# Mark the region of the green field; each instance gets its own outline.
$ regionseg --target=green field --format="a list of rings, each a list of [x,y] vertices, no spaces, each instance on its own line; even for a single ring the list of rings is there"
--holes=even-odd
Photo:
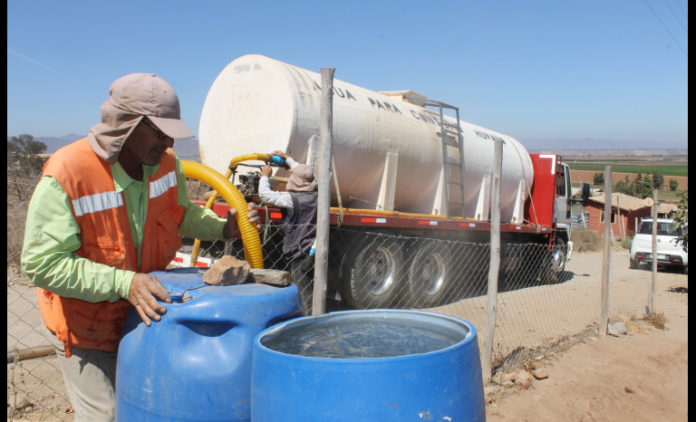
[[[642,164],[638,163],[602,162],[600,163],[596,162],[592,163],[584,162],[571,162],[567,162],[572,170],[580,170],[604,172],[606,165],[611,165],[612,172],[623,173],[650,174],[658,173],[667,176],[677,176],[688,177],[688,164],[675,163],[666,164],[646,163]]]
[[[579,170],[601,172],[605,171],[605,166],[610,165],[613,171],[618,173],[651,174],[658,173],[664,176],[671,176],[688,177],[688,156],[682,155],[677,155],[673,156],[606,156],[584,157],[579,156],[573,157],[566,157],[564,161],[574,170]]]

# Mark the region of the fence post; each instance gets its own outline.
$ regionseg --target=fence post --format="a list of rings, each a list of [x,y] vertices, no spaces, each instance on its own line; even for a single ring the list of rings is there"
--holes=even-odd
[[[320,128],[319,164],[317,169],[318,187],[316,240],[316,250],[314,270],[314,280],[312,302],[312,314],[317,315],[325,313],[328,270],[329,232],[330,226],[330,183],[332,147],[332,108],[334,68],[321,68],[321,77]]]
[[[607,334],[609,307],[609,276],[610,254],[610,246],[612,242],[611,218],[612,212],[612,179],[611,166],[605,166],[605,195],[604,218],[604,244],[603,263],[602,280],[601,303],[601,312],[599,324],[599,334],[603,336]]]
[[[619,231],[620,237],[622,241],[625,239],[625,232],[623,220],[620,210],[621,210],[620,205],[620,199],[618,194],[617,196],[617,215],[619,226]]]
[[[653,221],[652,228],[652,277],[651,288],[649,296],[649,302],[647,310],[647,314],[649,315],[655,312],[655,299],[656,289],[657,267],[657,229],[658,189],[653,189],[653,198],[652,217]]]
[[[487,384],[491,381],[492,371],[492,362],[493,344],[497,310],[497,303],[498,281],[500,261],[500,184],[502,169],[502,162],[503,142],[499,138],[494,141],[494,170],[491,191],[491,218],[490,253],[490,260],[488,277],[487,304],[487,314],[485,330],[485,336],[483,344],[483,360],[482,364],[483,378],[484,383]]]

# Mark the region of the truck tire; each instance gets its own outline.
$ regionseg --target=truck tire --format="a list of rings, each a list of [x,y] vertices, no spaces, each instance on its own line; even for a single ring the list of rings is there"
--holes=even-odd
[[[556,247],[544,260],[542,264],[542,281],[548,284],[555,284],[564,281],[563,276],[566,264],[566,259],[567,247],[565,239],[559,236],[556,241]]]
[[[345,263],[346,281],[342,283],[342,294],[346,301],[352,306],[359,309],[376,308],[387,308],[397,306],[397,295],[406,293],[403,284],[404,264],[401,244],[395,240],[387,238],[372,242],[366,247],[348,257]]]
[[[629,258],[629,268],[632,269],[638,269],[639,267],[639,266],[635,259]]]
[[[419,242],[415,245],[418,249],[410,260],[408,272],[408,283],[411,307],[426,308],[438,306],[444,304],[451,293],[451,275],[450,260],[446,250],[438,245],[437,242]]]

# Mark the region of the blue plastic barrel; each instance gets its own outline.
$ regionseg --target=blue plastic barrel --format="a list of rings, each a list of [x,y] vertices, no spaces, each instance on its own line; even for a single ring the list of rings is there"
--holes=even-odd
[[[166,305],[167,311],[159,322],[153,321],[149,328],[143,323],[134,309],[129,313],[118,352],[116,382],[116,421],[250,421],[250,388],[252,345],[256,335],[277,322],[301,315],[301,304],[297,288],[293,285],[281,288],[260,284],[246,284],[230,286],[209,286],[202,281],[202,275],[197,268],[152,272],[169,291],[174,302]]]
[[[251,393],[251,414],[253,422],[302,421],[485,421],[485,409],[481,368],[475,327],[466,321],[434,312],[401,310],[360,310],[335,312],[317,316],[299,318],[279,324],[260,333],[254,341]]]

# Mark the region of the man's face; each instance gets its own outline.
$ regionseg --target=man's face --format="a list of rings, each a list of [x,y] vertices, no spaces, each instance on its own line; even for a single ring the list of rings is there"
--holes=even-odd
[[[137,164],[158,165],[163,157],[166,149],[173,146],[174,140],[163,133],[149,120],[145,117],[133,131],[125,143],[121,152],[121,157],[133,161]]]

